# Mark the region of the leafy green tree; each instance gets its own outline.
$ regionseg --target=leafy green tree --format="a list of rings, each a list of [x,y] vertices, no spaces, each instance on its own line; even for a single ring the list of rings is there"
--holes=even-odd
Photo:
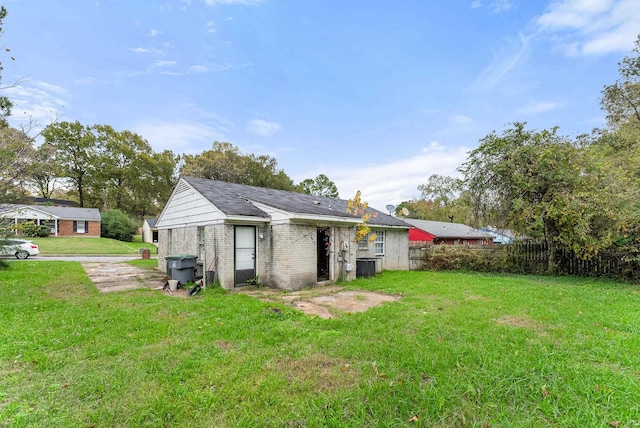
[[[12,102],[5,96],[0,96],[0,215],[3,210],[1,203],[15,202],[20,199],[23,195],[19,185],[20,171],[24,164],[23,160],[30,151],[32,146],[31,139],[16,136],[17,130],[9,130],[7,118],[11,113]],[[2,214],[0,217],[0,241],[4,240],[10,233],[10,223],[2,218]],[[0,5],[0,36],[3,32],[3,21],[7,14],[7,10],[4,5]],[[5,260],[0,259],[0,268],[6,268],[8,265]],[[4,69],[0,61],[0,72]],[[5,48],[5,52],[9,52],[9,48]]]
[[[7,128],[8,126],[7,118],[11,115],[11,109],[13,105],[9,98],[5,96],[0,96],[0,128]],[[4,5],[0,5],[0,34],[4,33],[3,32],[3,21],[6,17],[8,12]],[[2,63],[0,61],[0,73],[3,69]],[[10,52],[10,50],[5,47],[5,52]],[[12,61],[14,59],[11,57]]]
[[[418,199],[403,202],[396,207],[396,215],[402,215],[402,209],[406,208],[409,212],[408,218],[469,224],[475,225],[471,216],[471,209],[468,194],[461,179],[434,174],[429,177],[427,182],[417,187],[421,194]]]
[[[237,147],[227,142],[214,142],[212,149],[203,152],[197,155],[185,155],[183,159],[184,163],[180,172],[183,175],[249,185],[285,190],[294,190],[293,182],[282,170],[277,168],[277,160],[267,155],[258,156],[253,154],[247,155],[242,154]]]
[[[126,242],[131,242],[137,230],[137,224],[126,215],[126,214],[119,210],[109,210],[101,214],[101,236],[103,237],[110,238]]]
[[[8,127],[0,127],[0,203],[13,203],[18,202],[24,199],[26,195],[25,186],[25,178],[26,172],[33,161],[34,151],[32,138],[22,131]]]
[[[57,161],[62,176],[72,181],[77,194],[80,207],[84,207],[87,189],[92,185],[91,181],[95,179],[98,163],[98,144],[96,137],[91,128],[76,121],[55,123],[48,126],[42,132],[46,143],[55,148]]]
[[[56,158],[56,149],[50,144],[44,143],[35,149],[31,164],[26,169],[25,174],[25,178],[29,185],[36,190],[38,195],[44,198],[52,198],[53,194],[59,189],[60,171]]]
[[[471,152],[468,159],[460,169],[464,176],[475,206],[476,214],[490,220],[485,223],[509,228],[524,237],[547,241],[549,248],[548,269],[553,270],[558,247],[569,248],[584,257],[589,257],[609,246],[620,221],[615,198],[607,195],[610,189],[606,180],[606,166],[586,154],[576,143],[558,135],[555,130],[532,131],[525,129],[524,123],[515,123],[513,127],[498,134],[494,132],[482,139],[479,147]]]
[[[177,182],[177,173],[176,169],[179,157],[175,156],[172,151],[166,150],[160,153],[154,153],[150,155],[145,154],[140,156],[136,161],[134,166],[138,174],[133,177],[130,207],[127,211],[130,215],[134,215],[141,220],[148,216],[157,214],[162,208],[171,195],[172,190]]]
[[[636,128],[640,128],[640,36],[638,36],[633,51],[634,55],[625,57],[618,65],[620,77],[612,84],[605,86],[602,92],[601,105],[603,109],[607,112],[607,120],[612,129],[618,129],[623,126],[631,126]]]
[[[325,174],[320,174],[314,179],[308,178],[299,183],[297,187],[300,192],[302,193],[325,197],[335,198],[339,198],[339,195],[337,187],[334,182],[330,180]]]
[[[117,131],[108,125],[94,125],[91,129],[95,136],[98,147],[96,161],[97,167],[92,182],[93,186],[90,193],[90,199],[93,206],[102,206],[102,210],[117,209],[133,215],[132,202],[135,198],[134,194],[147,191],[149,189],[139,189],[143,179],[148,176],[153,150],[146,140],[137,134],[130,131]]]

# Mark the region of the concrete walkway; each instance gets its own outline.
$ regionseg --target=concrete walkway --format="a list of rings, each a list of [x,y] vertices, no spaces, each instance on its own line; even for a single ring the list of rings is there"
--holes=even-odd
[[[153,289],[157,289],[162,287],[166,281],[166,276],[161,272],[144,269],[125,263],[121,263],[110,261],[102,261],[94,262],[82,262],[82,266],[89,277],[99,291],[104,293],[137,289],[144,288]]]

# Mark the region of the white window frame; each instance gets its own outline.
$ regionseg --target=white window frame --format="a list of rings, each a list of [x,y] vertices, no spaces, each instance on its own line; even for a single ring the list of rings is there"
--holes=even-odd
[[[385,231],[383,230],[373,231],[376,235],[376,237],[374,241],[373,240],[374,246],[374,254],[377,255],[384,255],[385,253]]]

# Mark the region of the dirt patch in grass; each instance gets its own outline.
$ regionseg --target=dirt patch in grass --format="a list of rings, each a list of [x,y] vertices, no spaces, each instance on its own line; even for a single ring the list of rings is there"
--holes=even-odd
[[[271,289],[244,288],[238,291],[268,302],[275,302],[287,304],[309,315],[314,315],[324,318],[331,318],[341,313],[363,312],[373,307],[378,306],[384,303],[398,300],[401,297],[377,292],[354,290],[345,291],[342,287],[332,286],[318,287],[292,292],[287,292]]]
[[[346,360],[337,358],[330,358],[322,354],[314,354],[306,357],[297,359],[291,358],[280,358],[272,362],[267,364],[267,369],[276,371],[285,377],[293,388],[321,392],[332,392],[348,386],[352,386],[357,380],[360,374],[358,370],[350,365]]]
[[[525,316],[518,316],[506,315],[495,320],[497,324],[502,325],[521,328],[528,328],[534,330],[541,330],[543,326],[541,323]]]

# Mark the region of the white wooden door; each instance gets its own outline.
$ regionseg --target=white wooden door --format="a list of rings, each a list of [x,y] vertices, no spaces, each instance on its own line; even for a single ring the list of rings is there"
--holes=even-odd
[[[235,285],[246,285],[247,280],[256,277],[255,261],[256,257],[256,231],[254,226],[235,226]]]

